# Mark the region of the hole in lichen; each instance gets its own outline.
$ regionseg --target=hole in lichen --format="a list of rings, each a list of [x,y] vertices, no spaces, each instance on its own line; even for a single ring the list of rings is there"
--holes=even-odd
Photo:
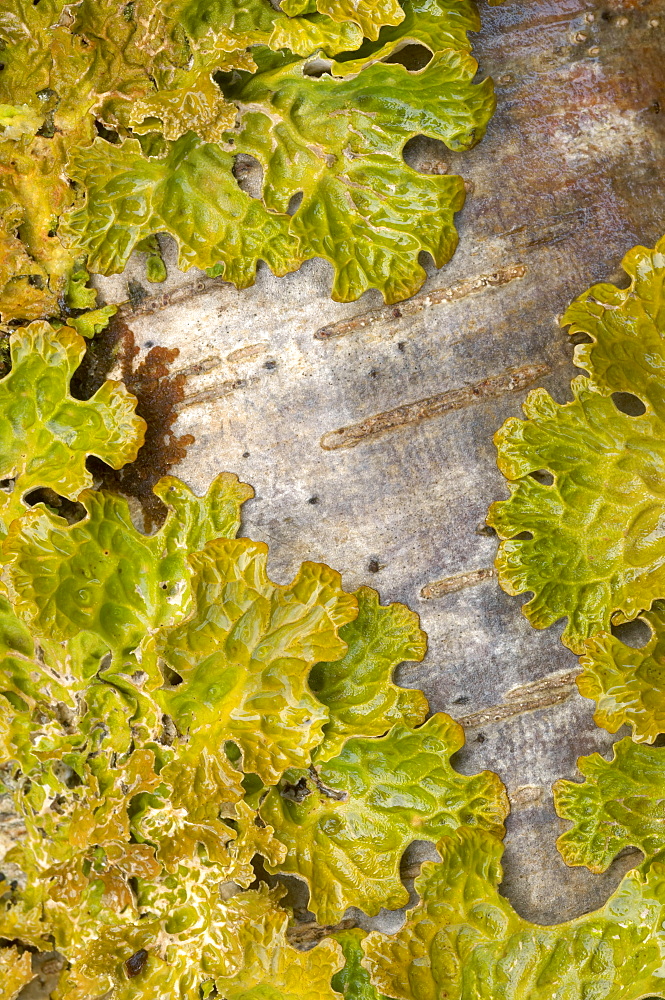
[[[638,396],[628,392],[614,392],[611,397],[614,404],[619,411],[627,415],[635,417],[643,415],[646,411],[646,406]]]
[[[112,144],[120,144],[120,138],[119,134],[116,130],[107,128],[102,122],[95,120],[94,125],[98,136]]]
[[[142,507],[146,532],[163,523],[168,509],[152,490],[155,483],[185,457],[194,437],[189,434],[178,436],[172,431],[178,414],[177,406],[183,399],[187,376],[183,374],[171,374],[170,368],[180,351],[157,346],[152,347],[136,368],[135,363],[139,350],[132,331],[122,319],[116,315],[105,330],[89,344],[86,354],[72,381],[72,394],[78,399],[88,399],[100,388],[112,367],[119,362],[123,380],[128,390],[137,397],[137,412],[147,423],[145,442],[138,454],[136,461],[119,470],[114,470],[95,457],[88,459],[88,466],[102,487],[137,499]]]
[[[639,618],[635,620],[611,626],[611,633],[625,645],[634,649],[642,649],[649,643],[652,637],[652,631],[648,623]]]
[[[511,540],[532,540],[534,536],[532,532],[525,530],[513,536]]]
[[[330,60],[318,58],[310,61],[303,68],[303,74],[310,77],[319,78],[326,74],[330,74],[332,65]]]
[[[233,173],[240,188],[251,197],[258,199],[262,198],[263,184],[263,168],[260,162],[254,157],[248,154],[240,153],[236,156],[233,168]]]
[[[59,495],[51,488],[45,487],[32,490],[25,495],[23,499],[27,505],[32,506],[42,503],[48,508],[66,520],[69,524],[73,524],[85,518],[87,514],[85,507],[80,503],[68,499]]]
[[[552,486],[554,483],[554,476],[548,469],[541,469],[540,470],[536,470],[530,473],[530,476],[540,484],[546,486]]]
[[[56,129],[54,122],[54,108],[48,112],[42,125],[37,131],[36,135],[43,138],[51,138],[55,135]]]
[[[171,746],[175,741],[178,736],[178,731],[172,718],[165,713],[162,717],[162,732],[158,741],[164,745]]]
[[[164,688],[174,688],[183,683],[183,677],[170,667],[164,660],[160,660],[159,665],[164,681]]]
[[[569,340],[572,345],[575,346],[585,343],[592,343],[593,339],[587,334],[582,331],[577,331],[569,336]]]
[[[408,70],[413,72],[421,70],[430,62],[433,57],[433,53],[426,46],[416,43],[409,43],[393,53],[383,61],[386,63],[398,63],[404,66]]]
[[[421,135],[417,135],[408,140],[403,147],[402,155],[406,164],[421,173],[432,175],[439,175],[446,174],[449,169],[449,160],[450,152],[442,141]]]
[[[285,780],[280,784],[279,792],[282,797],[288,800],[296,803],[300,803],[312,793],[308,786],[307,780],[303,775],[294,784]]]
[[[294,194],[291,198],[288,205],[287,210],[287,214],[294,215],[300,207],[302,203],[303,199],[303,192],[299,191]]]
[[[72,768],[62,761],[55,761],[53,768],[54,774],[68,789],[73,789],[81,786],[83,782],[81,778]]]

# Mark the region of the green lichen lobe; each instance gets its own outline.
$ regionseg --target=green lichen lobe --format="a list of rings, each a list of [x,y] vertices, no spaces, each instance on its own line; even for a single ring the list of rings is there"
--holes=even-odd
[[[456,773],[448,759],[463,743],[461,728],[443,713],[429,718],[425,696],[395,686],[391,675],[403,660],[423,658],[426,643],[416,615],[401,605],[383,606],[370,588],[346,594],[339,574],[323,564],[304,563],[289,584],[274,585],[267,573],[268,546],[239,536],[242,506],[254,492],[228,472],[217,477],[202,497],[173,476],[160,479],[154,490],[168,511],[161,526],[150,534],[138,527],[126,497],[91,488],[84,458],[91,452],[117,464],[136,455],[144,432],[132,398],[120,384],[108,382],[86,403],[69,396],[69,382],[85,344],[70,327],[37,321],[12,333],[10,373],[0,383],[0,422],[23,432],[0,435],[0,463],[15,479],[1,552],[3,591],[0,597],[0,765],[4,786],[26,830],[6,857],[24,873],[24,884],[4,886],[0,899],[0,938],[18,946],[0,953],[10,970],[13,994],[26,982],[28,949],[58,950],[67,962],[53,1000],[170,995],[196,1000],[214,990],[227,998],[335,1000],[333,980],[345,964],[339,944],[327,939],[306,953],[289,944],[290,914],[279,887],[269,889],[256,870],[294,875],[309,883],[320,919],[337,921],[351,904],[373,911],[406,902],[398,866],[407,844],[466,826],[502,834],[508,801],[499,779],[488,772],[469,777]],[[39,486],[51,500],[30,505],[28,488]],[[82,277],[71,293],[88,304]],[[76,502],[64,517],[58,497]],[[361,883],[348,878],[354,865]]]
[[[5,0],[0,9],[3,68],[0,72],[0,314],[5,320],[59,317],[70,274],[84,266],[102,275],[121,272],[133,250],[146,248],[158,233],[168,233],[178,244],[180,268],[200,267],[242,288],[253,283],[259,259],[281,276],[315,256],[329,260],[334,272],[333,297],[347,302],[376,287],[390,303],[413,294],[426,278],[418,256],[425,250],[440,267],[451,257],[457,242],[453,216],[464,204],[464,186],[460,176],[422,174],[405,164],[403,148],[417,134],[432,136],[458,152],[480,140],[495,106],[491,81],[473,82],[476,71],[467,33],[480,25],[470,0],[379,0],[284,3],[279,10],[267,0],[238,4],[231,0],[136,0],[128,4],[86,0],[70,6],[59,0],[20,4]],[[260,197],[250,197],[234,174],[238,154],[251,154],[264,168]],[[402,46],[421,45],[427,64],[413,71],[393,60]],[[149,280],[163,280],[166,271],[159,255],[149,255]],[[289,207],[295,195],[302,201],[295,211]]]

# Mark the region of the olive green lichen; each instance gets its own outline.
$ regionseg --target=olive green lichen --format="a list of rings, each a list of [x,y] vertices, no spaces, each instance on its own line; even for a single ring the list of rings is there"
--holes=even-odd
[[[456,246],[453,218],[465,198],[461,177],[421,175],[403,162],[406,142],[421,133],[462,151],[481,138],[494,106],[490,81],[476,84],[467,33],[479,26],[470,0],[285,0],[280,10],[266,0],[130,0],[0,0],[0,319],[10,337],[9,371],[0,381],[0,774],[26,829],[6,858],[22,876],[0,886],[0,999],[14,1000],[33,977],[31,953],[58,950],[66,961],[52,1000],[151,999],[300,1000],[634,1000],[663,991],[665,892],[662,749],[622,740],[611,762],[594,755],[579,762],[585,782],[559,782],[554,803],[572,827],[558,841],[565,860],[600,872],[627,846],[647,855],[600,910],[555,928],[528,924],[498,892],[507,795],[496,774],[457,774],[450,758],[464,744],[461,727],[391,679],[401,661],[423,659],[426,642],[415,615],[400,605],[381,606],[375,591],[344,592],[339,574],[322,564],[304,563],[290,584],[276,585],[267,577],[267,547],[236,535],[250,487],[223,473],[201,498],[171,476],[154,487],[168,514],[157,532],[145,534],[124,498],[95,489],[85,461],[91,454],[117,468],[135,459],[146,429],[126,388],[109,380],[85,402],[69,391],[88,338],[103,329],[116,307],[98,307],[88,274],[121,272],[134,249],[146,254],[149,280],[166,277],[157,233],[174,238],[183,270],[195,265],[242,287],[252,283],[259,259],[282,275],[317,255],[334,266],[333,297],[346,301],[377,287],[389,303],[412,294],[424,280],[421,251],[443,265]],[[496,438],[513,495],[490,514],[501,539],[499,580],[510,593],[534,592],[525,612],[539,628],[566,616],[565,642],[584,656],[580,690],[597,701],[596,721],[614,732],[627,721],[636,741],[653,742],[662,730],[665,401],[665,245],[628,254],[629,289],[598,284],[571,306],[563,322],[590,338],[575,354],[588,376],[574,382],[574,402],[560,406],[541,390],[529,396],[525,422],[509,421]],[[310,908],[321,922],[336,923],[351,906],[370,914],[408,902],[399,867],[405,849],[418,839],[437,843],[441,861],[425,863],[415,886],[420,898],[395,936],[322,926],[311,950],[294,948],[282,876],[296,876],[310,888]],[[654,634],[646,648],[632,651],[609,633],[610,625],[640,614]],[[260,197],[251,197],[236,181],[237,156],[254,157],[263,173]],[[394,61],[406,43],[424,46],[431,58],[418,71]],[[630,393],[645,412],[618,410],[615,393]],[[545,467],[552,484],[531,475]]]
[[[134,398],[119,384],[107,383],[86,404],[68,397],[68,383],[84,344],[71,328],[38,322],[12,333],[12,370],[0,384],[0,421],[22,432],[0,436],[5,475],[15,477],[7,511],[0,602],[0,762],[5,786],[27,830],[6,858],[22,870],[26,882],[7,886],[0,897],[0,938],[20,947],[0,954],[11,970],[11,1000],[27,977],[26,948],[59,951],[67,961],[53,1000],[93,1000],[112,989],[114,998],[172,994],[193,1000],[216,990],[227,999],[257,997],[327,999],[336,995],[330,981],[344,963],[339,945],[329,939],[307,953],[291,947],[281,888],[255,887],[257,857],[266,870],[295,874],[311,884],[311,906],[325,919],[338,920],[349,905],[398,907],[408,898],[399,880],[399,861],[408,844],[470,826],[501,836],[507,809],[506,793],[496,775],[459,776],[448,759],[464,743],[460,727],[443,714],[428,719],[424,696],[395,687],[390,674],[405,657],[421,659],[426,645],[416,616],[400,605],[382,606],[368,587],[349,595],[336,572],[321,564],[305,563],[288,585],[274,585],[266,575],[267,546],[237,536],[242,504],[254,494],[233,475],[221,474],[201,498],[174,477],[162,479],[154,490],[168,508],[164,524],[150,535],[136,527],[126,499],[91,488],[84,457],[91,453],[121,461],[134,458],[145,426],[134,414]],[[79,502],[81,514],[66,517],[29,495],[43,489]],[[348,875],[355,864],[361,884]]]
[[[148,278],[161,281],[166,275],[155,235],[167,232],[178,244],[180,268],[198,266],[243,288],[253,282],[259,259],[281,276],[315,256],[327,259],[334,269],[333,297],[344,300],[357,299],[367,288],[379,288],[388,302],[412,295],[426,278],[418,256],[426,250],[440,267],[452,256],[457,240],[453,218],[465,200],[462,177],[422,174],[406,164],[402,153],[409,138],[425,133],[455,150],[467,149],[481,138],[495,106],[491,82],[472,83],[477,69],[466,34],[480,26],[472,0],[321,0],[317,3],[286,0],[279,10],[267,0],[134,0],[125,4],[109,0],[0,0],[0,318],[25,320],[61,316],[69,275],[82,267],[105,274],[121,271],[133,249],[148,250]],[[252,198],[239,184],[234,173],[238,154],[252,155],[264,169],[261,196]],[[428,62],[414,71],[395,61],[400,48],[419,44]]]
[[[496,434],[500,469],[510,482],[511,498],[493,505],[488,520],[502,539],[497,560],[500,584],[511,594],[534,593],[523,611],[535,627],[545,628],[564,616],[568,621],[562,639],[574,652],[583,652],[587,638],[608,631],[612,621],[631,619],[665,594],[665,536],[659,526],[665,513],[665,340],[665,239],[652,250],[638,246],[625,257],[623,264],[632,281],[624,290],[608,284],[595,285],[572,304],[561,320],[571,334],[585,334],[590,341],[575,347],[574,363],[589,374],[572,381],[574,401],[558,405],[544,389],[532,390],[524,405],[526,421],[510,418]],[[634,415],[619,410],[613,398],[615,393],[629,393],[639,406]],[[544,469],[554,480],[548,484],[534,478],[532,474]]]
[[[583,865],[595,872],[605,871],[620,851],[636,847],[647,857],[643,865],[629,874],[601,914],[596,914],[587,934],[585,976],[581,964],[564,973],[579,936],[556,942],[547,965],[542,965],[544,937],[538,944],[541,956],[529,972],[534,985],[548,984],[549,996],[634,998],[663,993],[661,875],[665,846],[665,750],[652,744],[665,730],[664,576],[665,532],[665,238],[652,250],[639,246],[628,252],[622,264],[631,279],[627,289],[599,283],[580,296],[563,315],[562,324],[584,339],[575,347],[574,362],[587,373],[572,382],[574,401],[558,405],[543,388],[530,394],[524,406],[526,420],[509,419],[496,434],[500,468],[509,481],[511,497],[493,504],[488,519],[501,538],[496,564],[500,583],[509,594],[532,593],[523,613],[540,629],[566,618],[562,639],[580,658],[579,692],[596,702],[595,721],[613,734],[626,723],[633,734],[617,743],[611,761],[595,753],[577,761],[584,782],[558,781],[553,790],[557,813],[572,824],[556,843],[567,865]],[[639,649],[612,634],[611,628],[639,618],[652,634]],[[509,996],[496,986],[492,996]],[[647,888],[651,903],[639,898]],[[554,990],[567,981],[565,994]]]
[[[440,863],[425,862],[415,887],[421,899],[398,934],[390,938],[373,932],[364,943],[367,955],[364,962],[378,991],[398,1000],[622,1000],[640,1000],[653,994],[663,995],[663,965],[665,958],[665,864],[662,856],[628,873],[603,908],[561,925],[550,927],[532,924],[520,917],[497,889],[502,877],[501,864],[502,844],[484,831],[465,829],[439,842]]]

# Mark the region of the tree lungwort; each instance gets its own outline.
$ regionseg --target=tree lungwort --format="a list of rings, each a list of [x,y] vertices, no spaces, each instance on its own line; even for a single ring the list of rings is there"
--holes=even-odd
[[[348,906],[401,906],[408,898],[399,879],[399,862],[408,843],[474,827],[500,837],[508,805],[501,781],[487,772],[470,778],[456,773],[448,759],[464,742],[460,727],[441,713],[428,720],[424,696],[394,686],[390,675],[403,658],[422,659],[426,644],[416,616],[400,605],[382,606],[373,590],[345,593],[338,573],[321,564],[305,563],[289,585],[274,585],[266,574],[267,546],[238,536],[241,505],[254,493],[230,474],[220,475],[202,498],[170,476],[154,488],[168,509],[163,525],[150,535],[137,528],[127,499],[91,488],[84,458],[92,453],[120,465],[136,456],[145,426],[134,413],[135,400],[120,384],[108,382],[86,403],[69,396],[69,380],[85,343],[73,329],[37,321],[11,333],[11,370],[0,382],[0,451],[7,483],[0,604],[0,752],[2,780],[27,831],[6,857],[22,875],[0,891],[0,939],[15,943],[0,954],[8,970],[1,989],[12,1000],[31,977],[29,951],[59,951],[66,961],[54,1000],[92,1000],[111,991],[114,998],[161,995],[244,997],[333,999],[332,979],[345,965],[341,946],[330,938],[306,952],[289,944],[290,915],[281,889],[256,880],[261,869],[298,875],[311,886],[311,906],[323,920],[338,921]]]
[[[103,275],[122,271],[133,249],[152,249],[149,279],[165,277],[153,237],[166,232],[177,242],[180,268],[198,267],[243,287],[252,284],[259,259],[281,276],[315,256],[329,260],[334,272],[333,296],[346,302],[375,287],[391,302],[414,294],[426,276],[418,257],[425,250],[439,267],[452,256],[457,240],[453,219],[465,200],[461,176],[420,173],[404,161],[404,146],[414,135],[428,135],[455,151],[467,149],[481,138],[495,106],[491,81],[473,82],[477,69],[466,34],[480,26],[472,0],[311,0],[285,0],[280,10],[268,0],[132,0],[123,4],[109,0],[0,0],[0,315],[6,320],[60,316],[71,273],[82,265]],[[241,157],[251,157],[263,175],[259,197],[252,197],[235,177]],[[414,67],[400,53],[415,49],[420,59]]]

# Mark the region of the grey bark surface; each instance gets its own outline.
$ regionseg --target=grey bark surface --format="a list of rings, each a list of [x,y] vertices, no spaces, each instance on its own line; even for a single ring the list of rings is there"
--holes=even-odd
[[[616,739],[593,725],[591,703],[579,697],[574,681],[578,660],[559,643],[560,628],[538,633],[522,617],[519,600],[503,595],[491,570],[497,543],[483,526],[488,504],[508,494],[496,466],[492,435],[507,417],[518,414],[527,389],[542,384],[560,401],[569,398],[572,349],[557,321],[570,300],[597,280],[624,281],[619,260],[636,243],[652,245],[665,229],[665,124],[663,87],[665,0],[594,6],[579,0],[527,1],[481,10],[483,30],[474,40],[481,73],[495,79],[499,107],[484,140],[469,154],[453,154],[436,142],[418,140],[406,152],[411,164],[424,171],[461,173],[468,186],[467,204],[458,217],[460,247],[449,266],[430,275],[422,293],[400,307],[385,307],[374,292],[349,305],[330,301],[331,270],[317,260],[279,280],[261,266],[255,287],[242,292],[193,271],[183,274],[170,264],[166,285],[146,286],[151,297],[122,313],[144,351],[156,344],[181,350],[174,368],[190,374],[176,429],[197,439],[175,472],[201,493],[220,470],[231,470],[256,488],[256,498],[245,505],[242,533],[269,542],[271,575],[286,582],[304,559],[321,560],[341,571],[347,590],[365,583],[378,589],[383,602],[401,601],[417,611],[430,642],[425,663],[401,668],[400,683],[424,689],[433,711],[446,711],[466,725],[467,743],[456,764],[467,773],[490,767],[505,780],[511,801],[503,890],[523,916],[539,922],[559,922],[601,905],[625,871],[639,860],[637,852],[619,859],[604,876],[565,867],[553,844],[564,826],[553,811],[551,785],[558,777],[576,778],[576,757],[596,750],[606,755]],[[145,282],[139,257],[122,276],[98,281],[106,301],[126,301],[128,278]]]

